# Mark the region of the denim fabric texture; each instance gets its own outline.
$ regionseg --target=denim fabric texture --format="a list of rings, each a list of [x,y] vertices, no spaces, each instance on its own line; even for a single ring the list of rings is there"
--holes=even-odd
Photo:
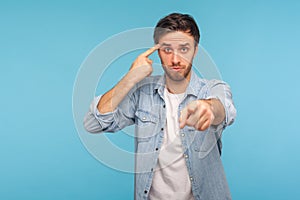
[[[102,95],[95,98],[91,104],[90,108],[84,119],[84,125],[87,131],[94,133],[107,132],[116,132],[127,126],[135,124],[135,148],[136,152],[135,161],[135,199],[139,200],[148,199],[148,195],[150,190],[153,176],[164,135],[164,131],[166,120],[166,116],[164,96],[165,76],[150,76],[138,83],[128,94],[125,98],[113,112],[102,114],[98,112],[97,105]],[[216,126],[212,126],[204,131],[198,131],[192,127],[186,126],[180,130],[180,134],[187,167],[191,182],[193,195],[196,200],[226,200],[231,199],[230,193],[220,156],[221,148],[221,138],[223,130],[229,125],[232,124],[236,116],[236,111],[232,99],[232,95],[229,87],[225,82],[218,80],[207,80],[199,77],[192,71],[191,78],[183,99],[178,108],[178,115],[185,106],[192,101],[200,99],[210,99],[215,98],[219,99],[225,108],[226,118],[222,123]]]

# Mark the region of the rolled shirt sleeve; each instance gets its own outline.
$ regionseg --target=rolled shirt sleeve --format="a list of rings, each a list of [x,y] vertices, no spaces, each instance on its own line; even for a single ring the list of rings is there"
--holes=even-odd
[[[134,102],[132,102],[132,97],[129,96],[131,95],[127,95],[117,108],[114,111],[105,113],[100,113],[97,108],[98,103],[102,96],[102,95],[95,97],[91,104],[90,105],[89,111],[87,113],[84,118],[84,126],[87,131],[92,133],[111,132],[116,132],[129,125],[134,124]]]
[[[225,120],[225,124],[224,122],[225,127],[232,124],[234,121],[236,117],[236,109],[232,98],[232,94],[230,88],[228,84],[222,81],[216,80],[210,80],[208,86],[207,95],[206,99],[212,99],[214,98],[220,100],[225,110],[225,116],[226,114]]]

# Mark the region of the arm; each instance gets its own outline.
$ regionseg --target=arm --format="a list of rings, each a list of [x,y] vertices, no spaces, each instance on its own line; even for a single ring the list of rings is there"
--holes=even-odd
[[[158,44],[140,55],[137,58],[133,63],[129,71],[117,85],[105,94],[103,95],[98,104],[97,109],[98,109],[100,113],[105,113],[114,111],[119,104],[133,87],[139,82],[152,73],[152,61],[147,57],[150,55],[159,48]]]
[[[90,106],[90,108],[84,119],[84,126],[87,131],[93,133],[98,133],[103,131],[108,132],[114,132],[119,130],[135,122],[132,119],[134,111],[134,101],[132,101],[132,94],[130,92],[136,84],[147,76],[151,74],[152,70],[152,61],[147,57],[152,53],[158,48],[158,46],[154,46],[139,56],[133,63],[129,71],[116,86],[109,91],[105,94],[94,99]],[[119,105],[122,108],[117,109]]]
[[[189,104],[182,110],[180,118],[180,128],[182,128],[186,125],[195,127],[198,130],[202,131],[207,129],[212,125],[220,125],[223,121],[225,126],[232,124],[236,115],[236,110],[233,103],[232,99],[232,95],[229,86],[225,83],[217,80],[213,80],[208,83],[208,87],[207,92],[208,96],[204,99],[194,101]]]

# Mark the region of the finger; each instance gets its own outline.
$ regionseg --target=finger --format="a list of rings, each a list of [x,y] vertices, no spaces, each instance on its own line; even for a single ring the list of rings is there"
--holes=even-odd
[[[152,47],[140,55],[147,57],[157,50],[158,49],[159,49],[161,45],[160,44],[156,44],[156,45]]]
[[[147,62],[152,65],[153,61],[151,59],[147,58]]]
[[[190,114],[187,119],[185,123],[186,125],[194,127],[198,122],[200,117],[200,114],[198,110],[196,110],[196,111]]]
[[[205,109],[200,109],[199,113],[200,113],[199,121],[198,124],[199,124],[198,126],[199,128],[201,124],[201,126],[207,121],[209,122],[209,126],[211,125],[214,120],[214,116],[212,112],[210,110],[203,108]]]
[[[188,111],[187,108],[184,108],[181,112],[179,120],[180,124],[179,126],[181,129],[186,125],[186,121],[188,117],[189,113],[188,115]]]
[[[209,128],[210,124],[210,120],[207,119],[207,120],[202,123],[198,123],[197,126],[197,128],[195,129],[202,131],[207,130],[205,129]]]
[[[197,109],[197,103],[198,102],[194,101],[190,103],[181,111],[180,119],[179,117],[180,124],[180,128],[183,128],[186,124],[187,126],[186,122],[190,114],[195,113]]]
[[[203,116],[199,116],[201,117],[199,118],[196,126],[194,127],[197,129],[199,129],[202,125],[208,121],[209,121],[209,117],[208,119],[207,115],[201,115]]]

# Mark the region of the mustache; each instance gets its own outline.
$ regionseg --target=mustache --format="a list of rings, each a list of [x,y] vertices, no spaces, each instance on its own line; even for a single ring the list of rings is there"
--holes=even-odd
[[[185,67],[185,65],[177,64],[173,64],[171,65],[165,65],[168,67],[182,67],[180,68]]]

